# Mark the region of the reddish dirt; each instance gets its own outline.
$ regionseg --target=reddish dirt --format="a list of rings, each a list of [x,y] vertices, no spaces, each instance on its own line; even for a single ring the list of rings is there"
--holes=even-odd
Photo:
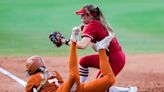
[[[126,87],[129,86],[137,86],[138,88],[138,92],[164,92],[164,67],[163,69],[164,61],[164,54],[139,54],[137,55],[128,55],[126,64],[124,68],[121,72],[116,78],[117,81],[115,85],[118,86]],[[25,59],[26,61],[27,57],[16,57],[0,56],[0,66],[10,72],[24,80],[27,80],[24,73],[25,69]],[[59,71],[64,79],[65,81],[67,78],[67,73],[68,69],[67,64],[68,57],[52,57],[46,56],[45,59],[47,64],[48,70],[53,71],[51,70],[55,70]],[[0,73],[0,92],[20,92],[24,91],[24,87],[20,85],[20,84],[6,76]],[[95,69],[90,69],[89,81],[95,79],[95,77],[97,70]]]

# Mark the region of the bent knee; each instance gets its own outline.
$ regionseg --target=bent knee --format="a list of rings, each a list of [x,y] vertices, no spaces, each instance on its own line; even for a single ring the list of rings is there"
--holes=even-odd
[[[86,57],[82,57],[81,59],[80,57],[79,63],[81,66],[87,68],[88,67],[86,61],[87,61]]]
[[[107,81],[109,85],[110,86],[114,85],[115,81],[116,83],[115,75],[114,74],[110,75],[112,74],[108,74],[107,76],[106,74],[107,80]],[[105,77],[105,76],[104,75],[104,77]]]
[[[72,73],[70,74],[69,75],[68,79],[73,80],[77,79],[76,78],[76,74]]]
[[[115,77],[113,78],[111,78],[110,82],[113,86],[114,85],[116,81]]]

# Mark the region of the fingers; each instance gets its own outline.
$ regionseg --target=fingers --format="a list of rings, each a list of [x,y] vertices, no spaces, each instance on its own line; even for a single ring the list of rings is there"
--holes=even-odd
[[[79,26],[76,26],[72,28],[72,32],[76,32],[74,33],[79,34],[80,30],[81,30]]]
[[[72,28],[72,33],[70,38],[73,42],[77,42],[78,41],[79,33],[81,30],[79,26],[76,26]]]

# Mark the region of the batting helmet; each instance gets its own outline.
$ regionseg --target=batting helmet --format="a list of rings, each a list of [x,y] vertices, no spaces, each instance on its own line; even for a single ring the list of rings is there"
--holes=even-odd
[[[45,67],[45,63],[44,59],[40,56],[32,56],[28,58],[26,62],[26,70],[29,75],[35,74],[37,70],[41,69],[43,67]],[[42,69],[42,70],[43,70],[44,69]]]

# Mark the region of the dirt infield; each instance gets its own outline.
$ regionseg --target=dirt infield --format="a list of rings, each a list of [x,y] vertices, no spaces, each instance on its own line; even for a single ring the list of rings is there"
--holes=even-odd
[[[131,85],[133,86],[137,86],[139,91],[137,92],[164,92],[164,54],[140,54],[138,55],[128,55],[127,57],[127,61],[125,67],[121,73],[117,76],[117,81],[115,85],[117,86],[121,86],[126,87]],[[1,67],[14,74],[24,80],[26,80],[26,78],[24,74],[25,68],[25,61],[27,57],[10,57],[0,56],[0,67]],[[61,74],[64,79],[67,79],[67,73],[68,69],[67,64],[67,58],[69,57],[47,57],[49,56],[43,58],[47,59],[46,60],[48,68],[48,70],[52,71],[53,70],[58,70]],[[0,73],[0,92],[23,92],[24,90],[23,86],[22,86],[6,76]],[[95,75],[97,71],[96,69],[90,69],[89,81],[95,79]]]

